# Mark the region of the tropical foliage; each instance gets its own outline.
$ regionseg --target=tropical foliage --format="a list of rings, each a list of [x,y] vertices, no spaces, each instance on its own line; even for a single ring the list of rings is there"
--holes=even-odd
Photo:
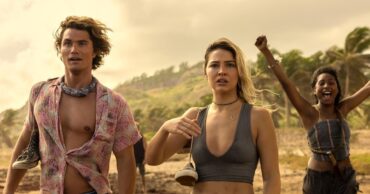
[[[192,106],[205,106],[212,102],[212,96],[203,72],[203,61],[191,66],[184,62],[177,67],[173,66],[160,70],[149,76],[145,73],[117,86],[114,90],[121,94],[128,102],[136,120],[140,122],[141,128],[148,132],[157,130],[165,120],[179,116]],[[319,51],[309,56],[304,56],[300,50],[296,49],[283,53],[273,48],[273,53],[281,59],[281,63],[290,79],[295,83],[302,96],[313,103],[310,83],[311,75],[318,66],[330,65],[338,69],[344,96],[352,94],[365,84],[370,78],[370,56],[369,52],[370,42],[370,31],[368,27],[359,27],[350,32],[345,40],[344,47],[332,46],[326,51]],[[255,62],[249,62],[255,86],[260,90],[257,103],[266,106],[272,110],[273,119],[277,127],[301,127],[297,113],[290,103],[277,80],[267,67],[267,61],[259,54]],[[18,110],[6,110],[0,114],[0,141],[11,147],[14,143],[19,133],[26,114],[26,105]],[[348,116],[351,126],[357,128],[370,128],[370,100],[368,99]]]

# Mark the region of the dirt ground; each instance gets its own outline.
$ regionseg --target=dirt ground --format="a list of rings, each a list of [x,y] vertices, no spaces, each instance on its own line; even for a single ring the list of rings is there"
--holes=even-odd
[[[305,172],[305,167],[309,153],[305,136],[303,130],[295,130],[278,130],[277,133],[279,148],[279,158],[282,187],[282,194],[297,194],[301,193],[302,182]],[[146,166],[146,170],[147,194],[185,194],[191,192],[191,188],[182,186],[174,181],[174,173],[184,167],[187,161],[187,154],[177,154],[168,161],[158,166]],[[351,156],[370,155],[370,129],[360,130],[352,131],[351,150]],[[18,193],[38,193],[39,185],[39,177],[40,171],[38,167],[28,171],[18,188]],[[365,159],[357,165],[360,167],[357,179],[360,184],[360,188],[364,194],[370,193],[370,161],[369,157]],[[6,174],[6,168],[9,164],[10,154],[11,150],[2,150],[0,153],[0,194],[4,186]],[[115,169],[115,160],[112,156],[110,175],[110,181],[112,190],[117,194],[116,183],[117,175]],[[257,169],[254,182],[255,194],[262,194],[262,178],[260,169]],[[143,194],[140,176],[138,174],[136,182],[136,194]]]

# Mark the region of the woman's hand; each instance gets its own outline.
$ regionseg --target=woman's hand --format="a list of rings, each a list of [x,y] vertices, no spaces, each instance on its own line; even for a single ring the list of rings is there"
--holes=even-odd
[[[255,46],[261,51],[262,51],[268,48],[267,45],[267,40],[266,36],[262,35],[260,36],[256,39]]]
[[[182,117],[175,118],[167,121],[163,124],[162,129],[162,130],[166,130],[168,133],[177,134],[181,135],[188,139],[191,139],[192,136],[196,136],[195,137],[199,135],[201,130],[195,119],[193,120],[190,119],[186,117],[182,116]]]

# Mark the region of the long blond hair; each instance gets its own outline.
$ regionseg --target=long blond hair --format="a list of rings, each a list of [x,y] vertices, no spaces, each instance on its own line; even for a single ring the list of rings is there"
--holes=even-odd
[[[250,68],[246,66],[246,62],[245,62],[242,50],[235,44],[233,42],[226,38],[220,38],[209,45],[207,49],[205,54],[204,73],[206,72],[206,69],[209,58],[209,54],[213,51],[217,49],[222,49],[228,51],[232,53],[234,59],[235,59],[238,72],[237,95],[240,98],[245,102],[252,104],[254,103],[256,95],[256,90],[252,82]]]

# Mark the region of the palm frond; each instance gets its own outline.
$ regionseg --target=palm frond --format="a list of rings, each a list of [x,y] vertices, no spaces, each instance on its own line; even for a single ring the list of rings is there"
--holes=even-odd
[[[365,46],[363,45],[359,47],[358,46],[358,45],[362,40],[367,39],[369,38],[370,30],[368,27],[357,27],[347,35],[345,42],[345,52],[348,53],[355,53],[359,51],[357,49],[363,48]]]

